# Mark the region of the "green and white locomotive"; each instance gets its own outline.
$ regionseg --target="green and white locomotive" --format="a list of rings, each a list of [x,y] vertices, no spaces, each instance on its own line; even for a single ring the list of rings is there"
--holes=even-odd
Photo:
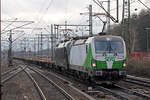
[[[120,37],[119,36],[105,35],[99,35],[97,36],[89,37],[85,39],[86,38],[78,39],[73,39],[59,44],[55,49],[55,63],[58,68],[62,70],[68,71],[80,78],[96,80],[101,81],[115,81],[120,80],[126,77],[126,48],[124,40]]]

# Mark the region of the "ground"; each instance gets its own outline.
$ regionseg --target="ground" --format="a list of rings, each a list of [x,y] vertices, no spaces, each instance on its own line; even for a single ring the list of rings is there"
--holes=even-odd
[[[22,72],[20,74],[16,76],[5,84],[3,84],[2,91],[3,92],[2,96],[2,100],[39,100],[40,97],[39,96],[36,90],[33,85],[33,84],[28,78],[25,74],[26,73]],[[133,58],[128,60],[128,65],[127,70],[128,74],[137,76],[141,77],[145,77],[150,78],[150,72],[149,74],[150,68],[150,59],[137,59]],[[2,64],[1,73],[2,73],[13,68],[17,67],[17,65],[22,64],[18,62],[14,62],[13,65],[14,66],[8,67],[7,64],[7,60],[5,59],[3,59]]]
[[[33,83],[32,83],[24,72],[19,73],[17,76],[16,76],[4,84],[3,85],[2,90],[1,88],[2,92],[2,100],[40,100],[39,97],[38,93],[35,92],[37,92],[35,88],[32,87],[34,87]],[[7,60],[3,60],[2,63],[1,73],[2,73],[15,67],[17,67],[15,66],[19,63],[14,63],[13,66],[9,67],[7,65]]]
[[[128,60],[127,73],[128,74],[136,76],[150,78],[150,58],[131,58]]]

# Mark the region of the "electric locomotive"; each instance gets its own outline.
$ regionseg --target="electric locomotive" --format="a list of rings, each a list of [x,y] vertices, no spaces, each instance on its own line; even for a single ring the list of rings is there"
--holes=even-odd
[[[97,36],[89,37],[85,39],[86,38],[78,39],[73,39],[66,42],[64,42],[58,45],[55,49],[55,64],[59,69],[71,72],[75,75],[80,78],[96,80],[97,81],[117,81],[125,78],[126,76],[126,46],[124,41],[120,36],[104,35],[103,36],[99,35]]]

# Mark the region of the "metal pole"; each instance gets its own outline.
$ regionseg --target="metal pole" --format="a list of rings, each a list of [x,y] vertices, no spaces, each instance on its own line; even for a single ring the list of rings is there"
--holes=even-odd
[[[1,71],[1,12],[0,14],[0,73]],[[0,94],[1,96],[2,94],[2,90],[0,89]],[[0,88],[3,87],[2,86],[0,82]],[[0,13],[1,11],[1,6],[0,8]],[[1,4],[1,0],[0,1],[0,6]],[[1,76],[0,79],[1,81]]]
[[[147,52],[149,52],[149,34],[148,36],[150,28],[145,28],[147,31]]]
[[[59,37],[58,32],[58,26],[59,28],[58,24],[56,29],[57,35],[57,41]]]
[[[26,42],[27,38],[25,38],[24,43],[24,45],[25,57],[27,56],[27,46]]]
[[[34,38],[34,58],[36,55],[36,38]]]
[[[108,34],[110,34],[110,16],[107,17],[108,23],[107,27],[108,31]],[[110,15],[110,0],[108,0],[108,12]]]
[[[65,21],[65,35],[67,32],[67,21]],[[55,33],[54,32],[54,34],[55,34]]]
[[[30,51],[29,40],[30,42],[29,37],[27,41],[27,46],[28,50],[27,52],[28,56],[27,54],[28,58],[30,55]]]
[[[53,60],[53,25],[51,23],[51,57]]]
[[[130,55],[131,51],[131,38],[130,25],[130,0],[123,0],[123,8],[122,21],[122,35],[127,45],[127,49]]]
[[[54,28],[53,26],[55,38],[57,37],[56,32],[56,25],[54,23]],[[67,26],[65,26],[65,34],[66,32]],[[65,25],[67,25],[67,21],[65,21]]]
[[[23,51],[22,48],[23,48],[22,43],[22,39],[20,42],[20,52],[21,52],[19,56],[22,56],[23,58],[22,51]]]
[[[48,50],[48,56],[47,56],[49,59],[49,35],[48,37],[48,42],[47,46]]]
[[[37,52],[39,58],[39,34],[38,36],[38,51]]]
[[[116,9],[117,7],[117,22],[119,22],[119,0],[116,1],[116,7],[117,5]]]
[[[129,41],[129,52],[131,55],[131,39],[133,38],[131,38],[130,25],[130,0],[128,0],[128,29]]]
[[[148,35],[148,28],[147,30],[147,53],[149,50],[149,46]]]
[[[8,65],[9,67],[12,66],[12,30],[10,30],[9,43],[8,58]]]
[[[93,25],[92,27],[92,5],[89,5],[89,36],[93,36],[92,29]]]
[[[40,47],[41,55],[42,58],[42,55],[43,43],[42,44],[43,40],[42,42],[43,36],[41,31],[41,49]]]
[[[122,34],[121,34],[124,40],[125,38],[125,37],[124,34],[125,36],[124,32],[125,34],[124,29],[124,23],[125,25],[124,20],[124,16],[125,12],[124,14],[125,6],[125,0],[123,0],[123,5],[122,18],[122,28],[121,26],[122,30]]]

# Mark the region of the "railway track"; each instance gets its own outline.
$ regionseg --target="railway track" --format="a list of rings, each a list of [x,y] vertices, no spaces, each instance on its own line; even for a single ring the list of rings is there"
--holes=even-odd
[[[132,90],[129,89],[118,85],[115,85],[112,87],[109,86],[109,88],[99,85],[98,84],[95,88],[97,89],[95,91],[95,89],[91,91],[88,92],[97,94],[101,91],[102,91],[106,94],[108,94],[112,95],[118,99],[125,100],[136,100],[134,99],[141,100],[150,100],[150,95],[145,95],[147,94],[142,93]]]
[[[134,99],[139,100],[150,100],[150,95],[148,95],[132,90],[129,89],[129,88],[118,85],[114,85],[113,87],[107,87],[99,85],[97,85],[94,89],[89,92],[92,93],[96,93],[94,94],[101,92],[101,90],[104,94],[109,95],[107,94],[111,95],[116,98],[122,100],[136,100]],[[95,98],[95,100],[99,100],[99,98]],[[60,79],[64,80],[65,79],[61,78]],[[86,93],[87,93],[87,91],[83,92]],[[69,81],[66,82],[69,83]],[[59,76],[57,77],[59,78]],[[70,86],[72,86],[71,84]]]
[[[128,76],[126,80],[122,81],[121,81],[117,84],[121,87],[125,88],[127,91],[130,90],[130,92],[136,95],[138,95],[144,98],[148,98],[146,99],[150,100],[150,90],[149,85],[150,83],[148,83],[149,81],[148,82],[149,79],[144,80],[144,78],[138,78],[140,77],[137,78],[133,76],[129,77],[128,79]]]
[[[109,94],[117,98],[117,99],[124,100],[136,100],[134,99],[141,100],[150,100],[150,96],[139,92],[134,91],[124,87],[117,85],[112,86],[114,87],[108,87],[110,88],[106,87],[100,85],[98,85],[94,88],[97,88],[92,90],[93,91],[88,91],[89,93],[93,93],[97,94],[101,91],[103,91],[105,95]]]
[[[28,67],[25,71],[30,78],[32,80],[40,95],[42,100],[51,100],[49,99],[55,100],[53,99],[58,100],[75,100],[74,98],[63,89],[50,79],[46,76],[37,70],[31,69],[33,68]],[[38,78],[37,76],[38,73]],[[35,74],[36,72],[36,76]]]
[[[128,99],[125,95],[124,97],[124,94],[118,94],[120,93],[114,90],[116,89],[113,90],[109,88],[107,88],[99,85],[97,86],[96,86],[98,91],[104,91],[102,92],[107,93],[111,95],[112,95],[118,99],[123,100],[129,100],[129,97]]]
[[[5,72],[1,74],[1,83],[3,84],[18,74],[23,71],[26,67],[20,66],[20,65],[17,67],[12,69]]]
[[[148,95],[146,95],[141,93],[135,92],[137,91],[130,90],[124,87],[118,85],[110,86],[112,87],[108,86],[104,86],[98,85],[97,88],[99,91],[103,91],[103,92],[111,94],[117,98],[121,100],[150,100],[150,96]]]
[[[140,85],[146,87],[150,88],[150,79],[137,77],[129,75],[128,74],[126,80],[123,81],[127,82]]]
[[[68,80],[65,78],[60,76],[60,74],[54,73],[50,71],[51,72],[46,72],[40,69],[36,68],[32,68],[32,69],[36,69],[37,70],[41,73],[42,73],[46,76],[51,78],[55,83],[61,87],[70,94],[72,95],[73,98],[74,96],[74,100],[84,100],[82,99],[87,100],[96,100],[96,99],[86,93],[79,89],[72,85],[74,84],[69,80]],[[71,100],[73,99],[68,99]]]
[[[18,66],[10,70],[6,71],[2,73],[1,72],[1,76],[3,76],[9,73],[9,72],[13,72],[12,71],[17,69],[21,66]]]
[[[127,75],[128,80],[129,79],[132,79],[144,82],[146,82],[150,83],[150,79],[146,78],[143,78],[130,75]]]
[[[121,89],[121,90],[127,92],[125,93],[129,93],[137,96],[142,98],[143,99],[150,100],[150,96],[136,91],[128,89],[128,88],[122,86],[116,85],[114,86]]]
[[[118,85],[114,85],[113,87],[109,87],[109,88],[99,85],[98,85],[91,91],[88,92],[97,94],[101,91],[105,92],[104,93],[104,94],[108,94],[113,96],[117,98],[117,99],[126,100],[136,100],[134,99],[141,100],[149,100],[150,98],[150,96],[140,93],[136,92],[137,91],[130,90],[124,87],[122,87]],[[64,80],[64,79],[58,76],[56,76],[62,80]],[[69,83],[69,81],[66,82]],[[94,99],[97,100],[99,99]],[[87,91],[86,93],[88,93]]]
[[[120,83],[122,84],[118,85],[116,83],[113,87],[112,89],[112,87],[110,88],[102,86],[99,86],[97,87],[103,91],[109,92],[110,93],[116,97],[122,100],[122,99],[125,100],[150,100],[150,88],[149,89],[150,85],[150,80],[145,78],[135,77],[136,76],[127,75],[127,79]],[[148,93],[149,93],[149,94],[147,94],[143,92],[140,91],[145,91]],[[131,85],[132,85],[134,89],[132,89]],[[123,83],[125,82],[126,84]],[[138,89],[139,91],[137,91]]]

